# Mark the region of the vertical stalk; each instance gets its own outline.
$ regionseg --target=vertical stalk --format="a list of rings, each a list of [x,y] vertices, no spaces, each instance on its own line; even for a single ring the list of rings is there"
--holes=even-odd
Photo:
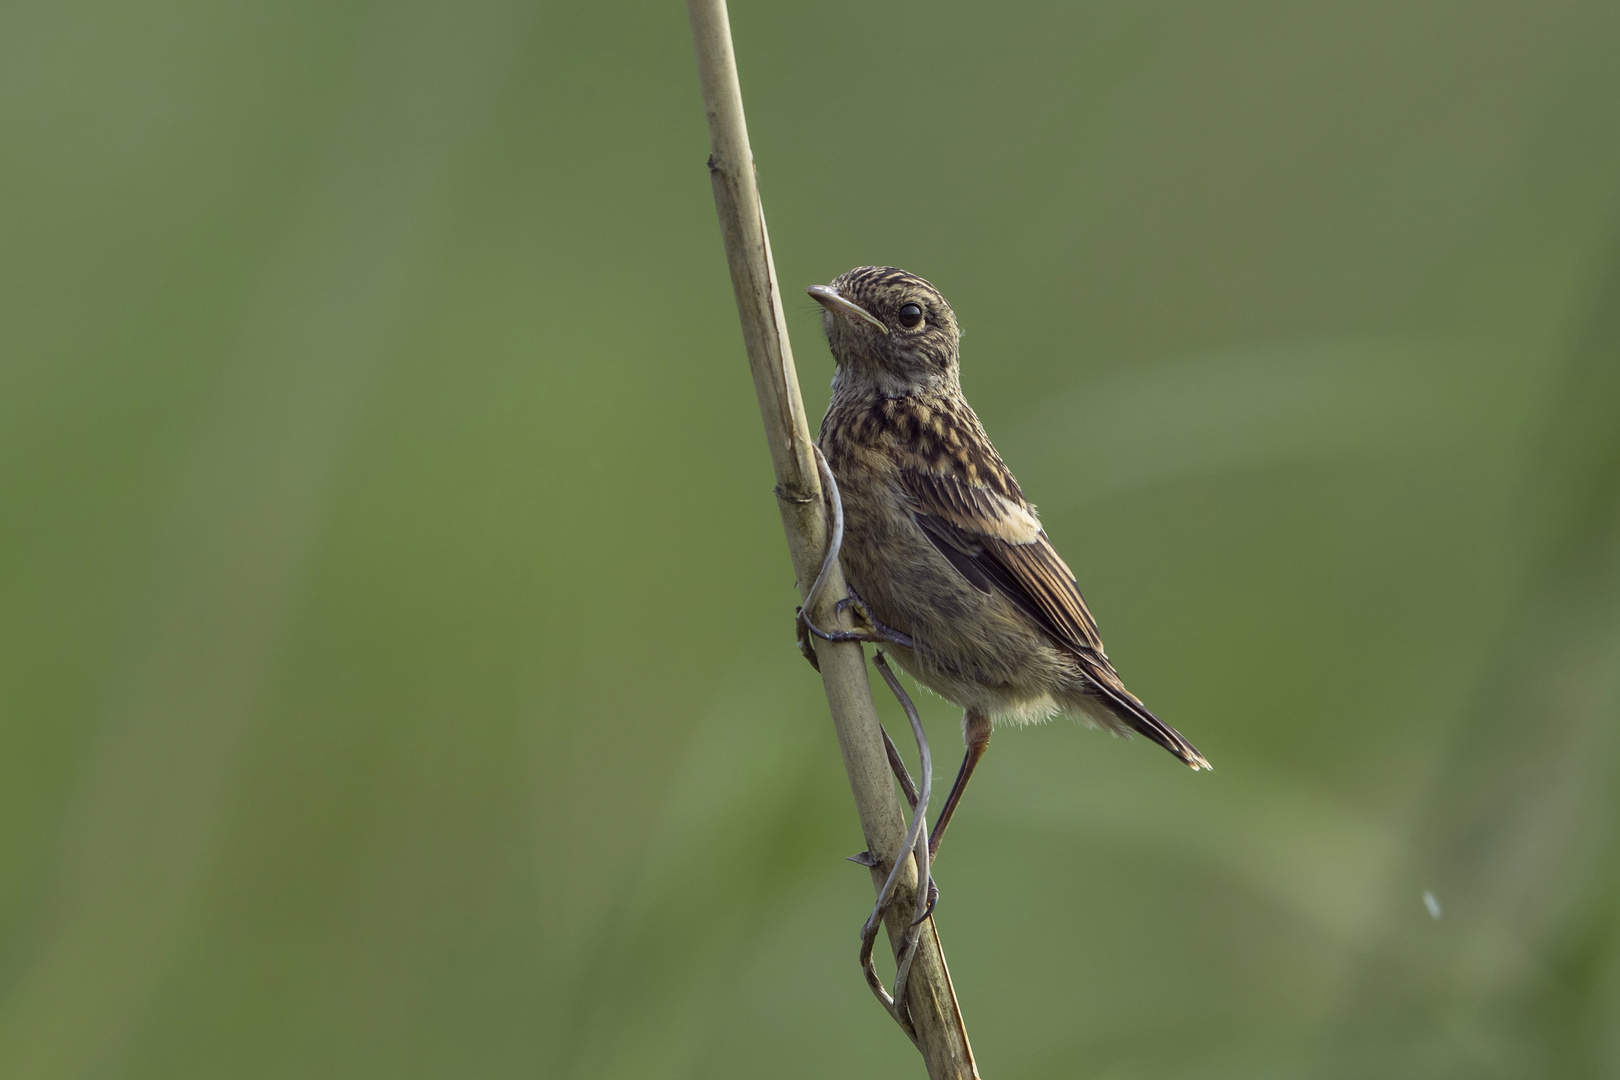
[[[711,141],[709,166],[719,220],[747,352],[777,482],[775,489],[799,591],[804,595],[820,567],[827,533],[823,495],[790,347],[755,175],[724,0],[687,0]],[[880,888],[902,845],[907,825],[896,793],[859,643],[814,642],[825,690],[868,849],[878,862],[872,869],[874,888]],[[931,1080],[974,1080],[978,1075],[942,951],[931,918],[924,924],[904,999]],[[898,949],[911,914],[917,884],[915,866],[903,880],[901,900],[890,906],[885,925],[892,948]],[[820,626],[849,628],[848,619],[833,608],[846,591],[841,570],[835,566],[811,618]]]

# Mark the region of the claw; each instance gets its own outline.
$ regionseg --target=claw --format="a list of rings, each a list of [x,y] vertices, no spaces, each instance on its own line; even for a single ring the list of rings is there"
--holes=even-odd
[[[870,608],[854,589],[853,587],[849,587],[845,598],[839,601],[835,609],[840,613],[852,607],[867,625],[874,627],[881,625],[872,614]]]

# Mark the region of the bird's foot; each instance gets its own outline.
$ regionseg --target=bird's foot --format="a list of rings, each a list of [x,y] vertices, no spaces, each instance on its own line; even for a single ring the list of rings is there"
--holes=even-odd
[[[869,629],[867,630],[877,642],[899,645],[908,648],[915,648],[915,643],[910,636],[886,625],[877,618],[868,605],[852,587],[846,597],[835,606],[835,610],[840,614],[846,610],[853,610]]]
[[[801,651],[808,654],[810,644],[807,634],[832,642],[855,642],[896,645],[914,650],[916,644],[911,637],[882,623],[852,588],[847,596],[835,605],[835,613],[841,615],[847,610],[853,610],[864,625],[851,630],[822,630],[811,621],[802,607],[796,610]]]

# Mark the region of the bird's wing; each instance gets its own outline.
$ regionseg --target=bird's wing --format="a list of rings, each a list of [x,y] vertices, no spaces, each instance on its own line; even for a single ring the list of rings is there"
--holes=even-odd
[[[1195,770],[1211,768],[1205,758],[1174,728],[1160,720],[1126,689],[1104,653],[1099,633],[1071,571],[1055,551],[1035,516],[1012,487],[1006,494],[921,466],[900,469],[901,487],[910,500],[916,521],[938,551],[969,581],[984,593],[1000,592],[1079,660],[1082,671],[1117,719],[1162,746]]]
[[[1032,511],[1023,501],[970,482],[926,468],[911,467],[900,470],[901,487],[911,502],[916,521],[936,548],[979,590],[1000,592],[1057,641],[1083,653],[1095,656],[1111,673],[1099,634],[1073,575],[1050,542]]]

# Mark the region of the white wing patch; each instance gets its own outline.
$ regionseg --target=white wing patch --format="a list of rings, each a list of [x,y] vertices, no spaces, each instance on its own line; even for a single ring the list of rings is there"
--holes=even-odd
[[[989,526],[984,532],[1010,543],[1023,544],[1034,543],[1041,535],[1042,527],[1033,510],[986,489],[980,489],[974,493],[980,499],[994,507],[996,511],[990,519],[974,523],[980,527]]]

